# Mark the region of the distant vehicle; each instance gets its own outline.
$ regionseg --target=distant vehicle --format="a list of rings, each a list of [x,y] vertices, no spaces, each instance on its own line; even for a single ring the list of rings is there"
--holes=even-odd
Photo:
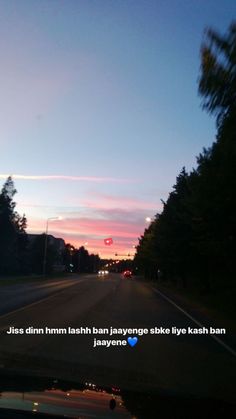
[[[132,272],[129,270],[127,270],[123,272],[124,279],[125,278],[132,278]]]
[[[99,270],[98,273],[99,276],[104,276],[109,274],[109,271],[107,270]]]

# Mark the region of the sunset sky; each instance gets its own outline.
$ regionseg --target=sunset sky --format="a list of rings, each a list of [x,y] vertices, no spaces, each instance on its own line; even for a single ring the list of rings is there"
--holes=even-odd
[[[28,220],[28,232],[44,233],[47,218],[61,216],[62,220],[50,221],[48,232],[78,247],[88,242],[87,249],[104,257],[114,257],[115,253],[121,254],[134,253],[134,247],[147,224],[144,218],[153,216],[162,210],[161,198],[166,200],[180,170],[185,165],[188,171],[195,166],[195,157],[214,141],[216,131],[214,119],[201,110],[201,99],[197,94],[200,60],[200,47],[205,27],[210,26],[224,32],[236,14],[236,0],[93,0],[0,0],[0,134],[0,185],[12,174],[18,191],[15,197],[18,213],[25,213]],[[112,246],[104,246],[105,237],[113,237]]]

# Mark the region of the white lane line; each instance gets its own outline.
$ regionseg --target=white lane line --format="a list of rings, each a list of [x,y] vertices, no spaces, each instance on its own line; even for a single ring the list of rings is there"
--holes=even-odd
[[[190,319],[200,327],[206,327],[188,313],[178,305],[176,303],[161,292],[158,290],[152,287],[151,288],[154,292],[159,294],[166,300],[171,304],[177,308],[177,309],[183,313]],[[234,356],[236,357],[236,351],[232,348],[226,344],[219,338],[214,335],[208,335],[223,347]]]
[[[48,300],[63,292],[67,289],[71,287],[79,284],[86,281],[88,279],[84,279],[80,280],[76,283],[75,283],[63,288],[63,289],[58,291],[55,293],[45,297],[27,305],[21,307],[12,311],[7,313],[0,316],[0,321],[5,318],[9,316],[13,315],[24,310],[28,309],[32,307]],[[5,330],[5,328],[1,329],[0,327],[0,331],[3,330]]]

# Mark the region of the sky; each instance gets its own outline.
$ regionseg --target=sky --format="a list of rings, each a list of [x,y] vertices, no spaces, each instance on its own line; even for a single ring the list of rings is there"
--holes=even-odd
[[[103,258],[133,254],[139,238],[147,226],[146,217],[152,218],[162,211],[162,200],[166,200],[183,165],[189,171],[196,166],[196,156],[214,141],[216,133],[215,120],[201,109],[201,99],[198,94],[198,80],[200,72],[200,48],[205,28],[210,26],[224,33],[236,15],[236,0],[39,0],[0,0],[0,187],[8,176],[12,174],[17,192],[15,196],[16,209],[21,215],[25,212],[28,222],[27,233],[45,233],[47,219],[61,216],[61,220],[48,220],[49,233],[78,247],[84,245],[90,253],[97,253]],[[107,247],[103,241],[108,237],[113,237],[113,244]]]

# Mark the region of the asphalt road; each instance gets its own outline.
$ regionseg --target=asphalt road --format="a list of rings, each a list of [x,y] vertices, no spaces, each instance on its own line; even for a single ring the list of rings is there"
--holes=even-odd
[[[51,295],[54,295],[68,287],[78,284],[78,281],[83,281],[88,277],[84,275],[82,276],[71,276],[71,277],[67,275],[63,278],[48,280],[38,280],[27,283],[27,282],[17,284],[13,284],[1,286],[0,291],[0,316],[7,313],[32,303],[43,299]]]
[[[91,381],[103,385],[114,385],[136,390],[157,390],[230,400],[234,400],[235,396],[236,357],[218,342],[207,335],[182,335],[178,336],[161,334],[139,336],[136,332],[123,336],[95,335],[98,340],[127,340],[127,336],[136,336],[139,340],[134,347],[127,346],[94,347],[94,337],[91,333],[86,335],[50,334],[29,335],[23,334],[12,335],[6,334],[10,327],[26,329],[31,326],[35,328],[88,328],[149,328],[161,327],[171,329],[173,325],[178,328],[200,328],[197,324],[182,311],[153,290],[149,285],[141,281],[124,279],[119,275],[111,274],[105,279],[101,279],[95,275],[87,275],[80,278],[52,281],[42,288],[40,284],[14,286],[11,290],[1,287],[0,305],[4,305],[0,319],[0,367],[18,369],[80,381]]]

